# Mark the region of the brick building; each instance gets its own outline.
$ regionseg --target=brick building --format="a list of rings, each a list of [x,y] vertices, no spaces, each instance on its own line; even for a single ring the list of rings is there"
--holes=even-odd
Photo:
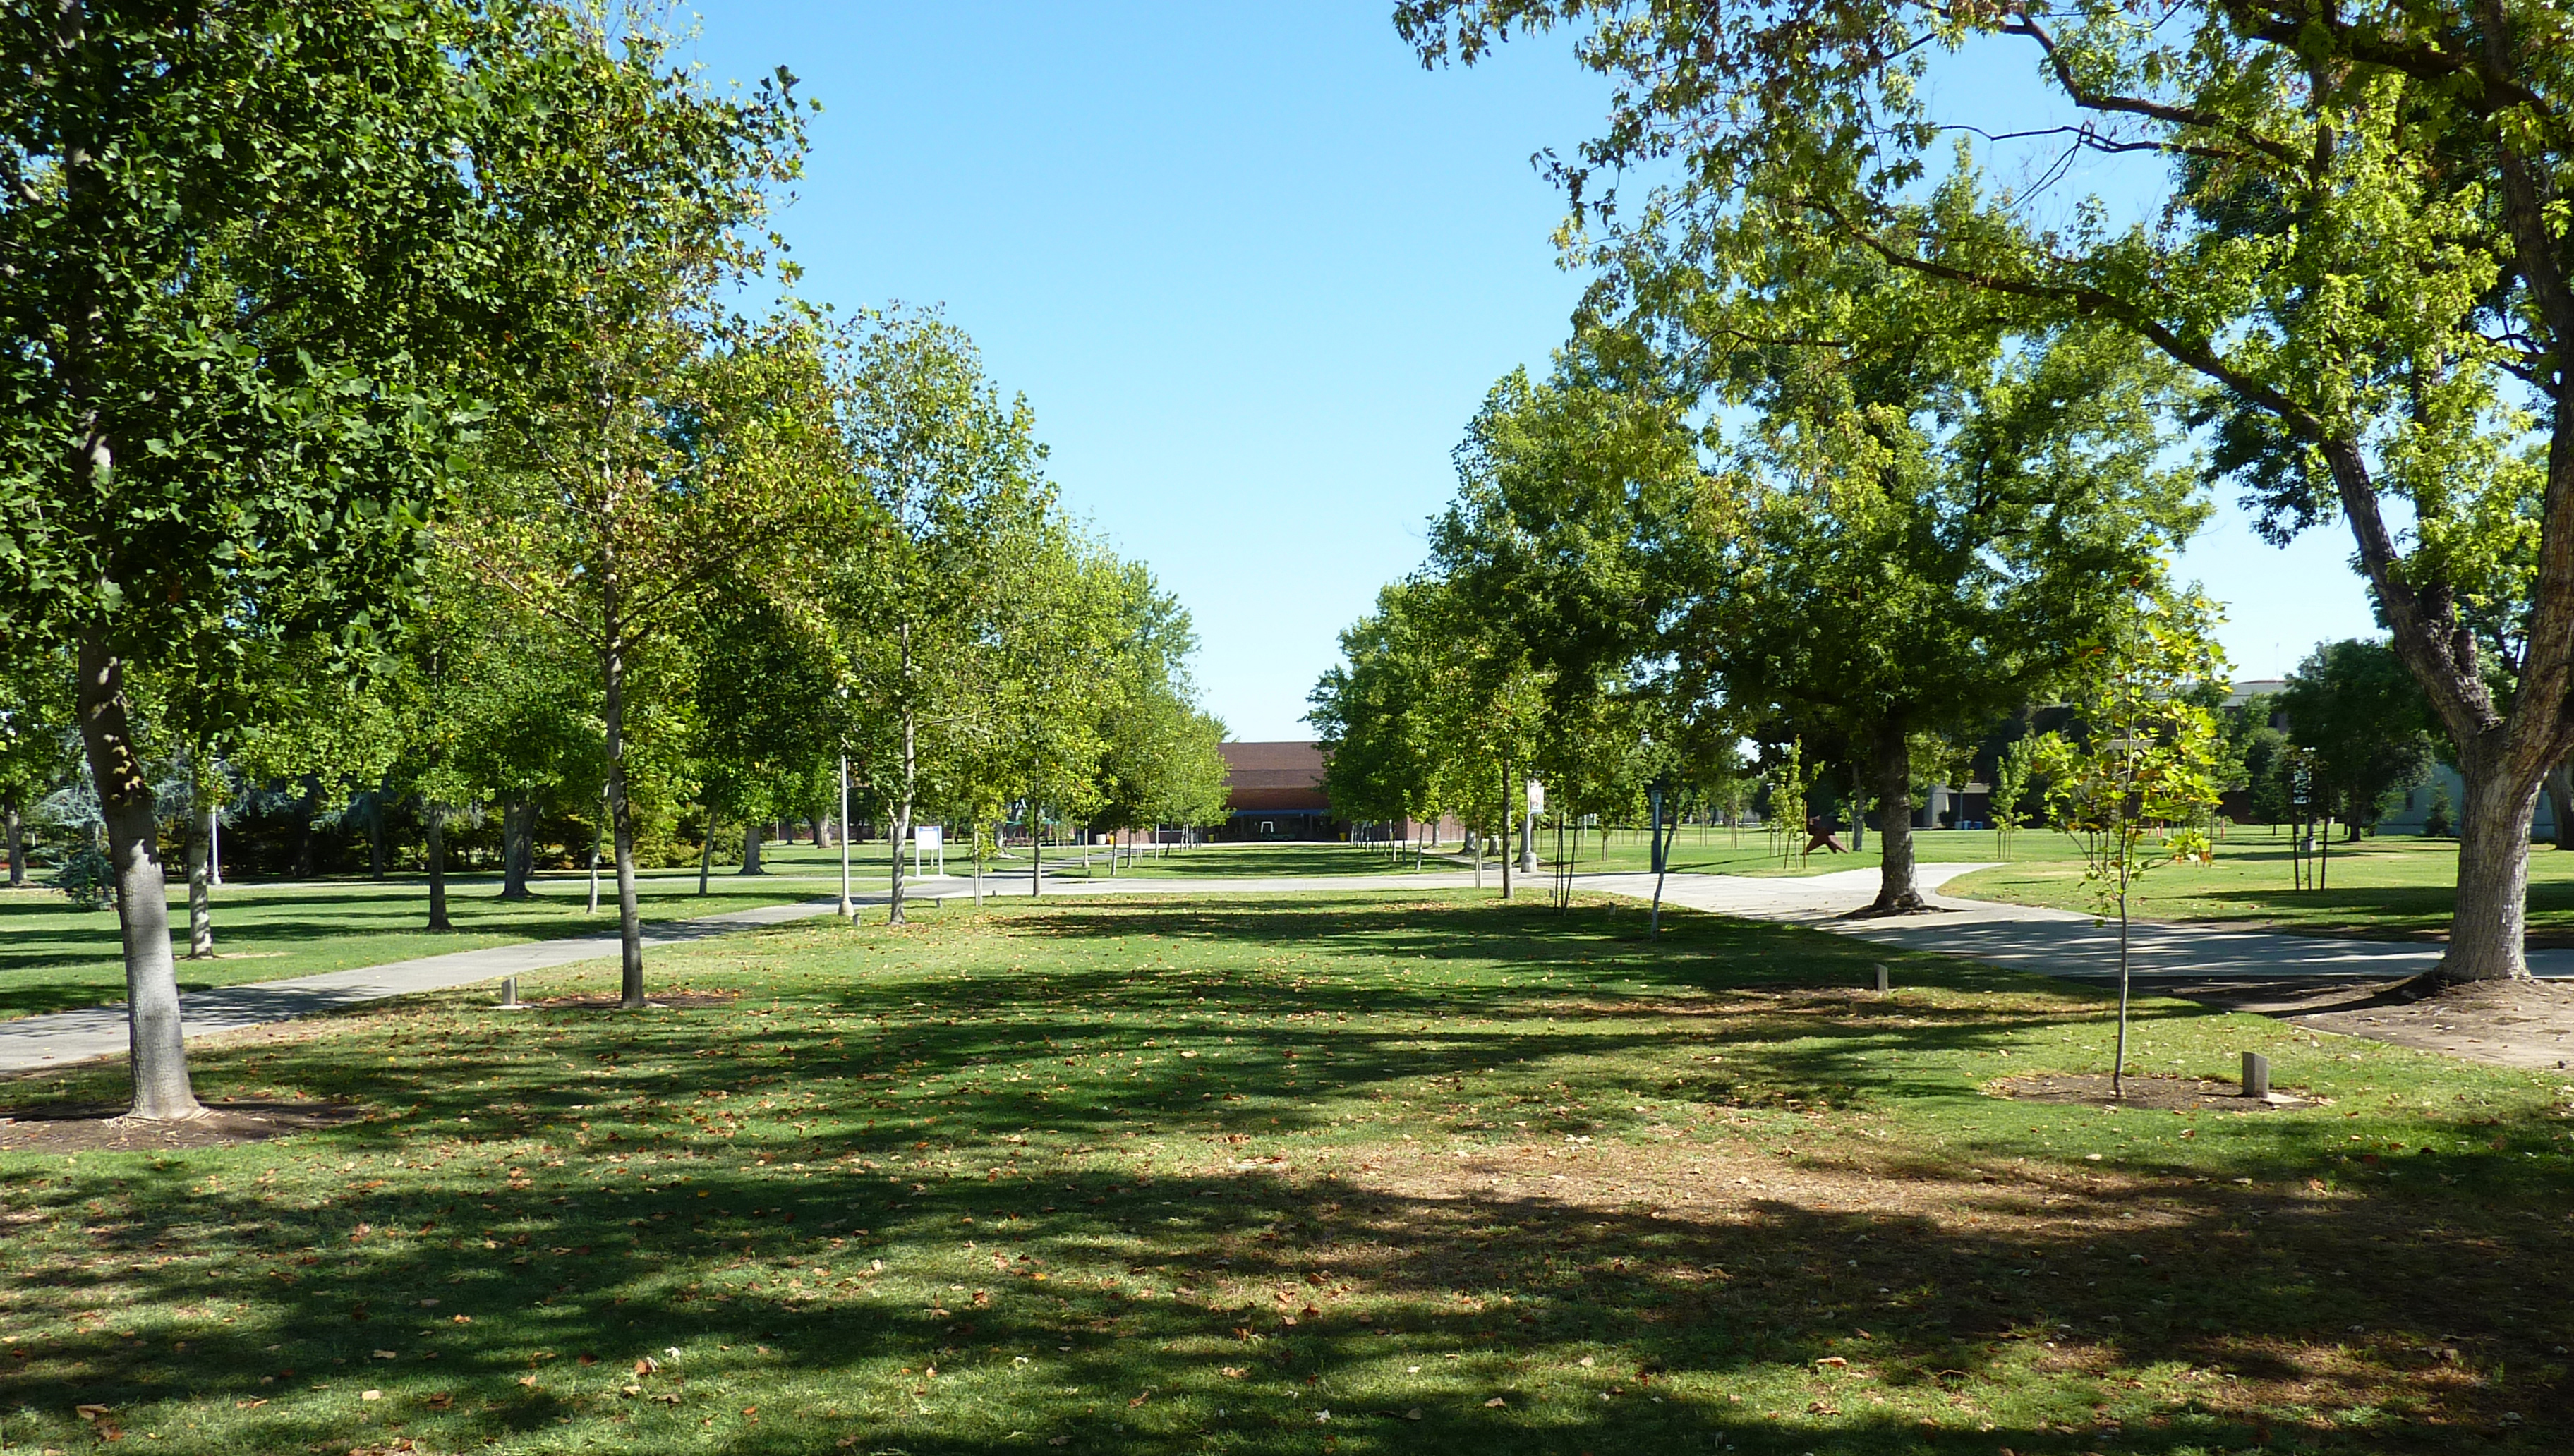
[[[1343,837],[1344,827],[1333,819],[1323,783],[1325,760],[1319,744],[1311,741],[1227,742],[1218,745],[1228,767],[1228,819],[1215,836],[1224,840],[1335,840]]]

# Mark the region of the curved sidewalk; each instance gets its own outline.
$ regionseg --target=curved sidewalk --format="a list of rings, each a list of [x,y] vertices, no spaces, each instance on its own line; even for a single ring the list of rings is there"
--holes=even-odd
[[[1793,878],[1675,873],[1663,885],[1665,903],[1724,914],[1791,922],[1892,946],[1954,955],[2017,970],[2088,980],[2112,979],[2116,973],[2117,931],[2077,912],[1937,895],[1938,886],[1985,863],[1922,864],[1919,879],[1937,912],[1884,919],[1844,919],[1874,896],[1878,871],[1866,868]],[[2221,986],[2236,992],[2397,979],[2428,969],[2440,956],[2439,946],[2137,921],[2130,925],[2129,958],[2135,983],[2157,993],[2188,994]],[[182,996],[184,1034],[191,1038],[267,1024],[377,999],[468,985],[618,954],[619,940],[610,933],[482,948],[303,977],[221,987]],[[1474,887],[1474,873],[1460,870],[1417,873],[1203,878],[1138,876],[1098,879],[1047,876],[1042,897],[1430,890]],[[124,1006],[117,1003],[0,1022],[0,1075],[119,1055],[128,1045]],[[833,896],[644,926],[646,943],[671,944],[832,913]],[[1578,887],[1649,901],[1654,894],[1654,875],[1622,872],[1578,874]],[[954,875],[914,880],[906,898],[949,900],[971,897],[971,881]],[[2544,977],[2574,976],[2574,949],[2530,951],[2531,970]],[[986,898],[1025,899],[1025,876],[985,876]],[[876,891],[855,898],[864,907],[881,907],[888,896]],[[1487,870],[1484,888],[1498,889],[1498,875]],[[1521,881],[1535,891],[1546,876]]]
[[[454,952],[310,976],[218,987],[181,996],[183,1034],[187,1039],[281,1021],[376,999],[473,984],[620,953],[620,938],[613,933],[534,941]],[[126,1007],[119,1003],[0,1021],[0,1075],[125,1054],[129,1046]],[[833,898],[754,907],[689,920],[645,923],[642,936],[648,945],[677,943],[833,912],[838,901]]]
[[[1993,865],[1969,862],[1919,865],[1917,880],[1936,908],[1932,913],[1864,920],[1840,918],[1869,904],[1878,886],[1878,870],[1859,869],[1791,879],[1673,874],[1666,883],[1665,902],[1734,915],[1792,921],[1878,943],[1954,955],[2012,969],[2082,979],[2115,979],[2118,929],[2081,912],[1937,894],[1949,879]],[[2443,953],[2437,943],[2374,940],[2141,920],[2130,922],[2128,940],[2131,978],[2160,992],[2183,992],[2201,981],[2244,987],[2260,982],[2301,983],[2398,979],[2430,969]],[[1584,886],[1640,898],[1653,895],[1651,874],[1583,876]],[[2527,953],[2532,972],[2547,977],[2574,976],[2574,949],[2535,949]]]

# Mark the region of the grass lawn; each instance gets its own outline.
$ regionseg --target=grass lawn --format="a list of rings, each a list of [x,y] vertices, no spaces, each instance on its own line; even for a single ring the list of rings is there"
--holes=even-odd
[[[333,971],[482,946],[614,931],[616,919],[614,874],[603,874],[601,911],[590,915],[586,873],[535,876],[532,901],[501,901],[498,876],[450,877],[451,933],[425,931],[427,884],[420,876],[230,883],[214,892],[218,957],[211,961],[186,960],[186,885],[171,887],[172,920],[183,990]],[[0,891],[0,1019],[123,999],[125,985],[115,910],[74,911],[56,890]],[[765,856],[769,872],[753,878],[716,871],[705,897],[697,897],[695,871],[655,870],[639,876],[639,901],[645,920],[679,919],[837,893],[837,850],[771,847]],[[882,845],[868,868],[870,887],[882,882]]]
[[[427,881],[416,875],[286,882],[233,882],[216,891],[217,959],[179,962],[182,990],[319,973],[497,944],[608,932],[615,926],[613,875],[603,875],[602,911],[589,914],[587,873],[549,873],[534,877],[535,900],[502,902],[497,875],[455,876],[450,882],[451,933],[426,932]],[[123,999],[124,979],[114,910],[74,911],[57,891],[31,888],[0,892],[0,1020]],[[839,848],[770,844],[763,853],[764,875],[746,878],[719,867],[699,898],[694,869],[647,871],[639,876],[639,895],[644,920],[680,919],[837,893]],[[1193,878],[1398,872],[1387,860],[1344,844],[1204,846],[1146,858],[1118,872],[1152,877]],[[1085,872],[1079,847],[1047,847],[1048,882],[1071,876],[1109,877],[1105,849],[1094,847]],[[851,845],[856,890],[880,895],[886,882],[886,844],[875,841]],[[987,890],[1003,894],[1026,879],[1024,849],[985,862]],[[174,940],[185,952],[185,884],[171,886]],[[949,859],[951,874],[970,874],[970,857]]]
[[[1340,843],[1226,843],[1174,849],[1167,855],[1144,854],[1117,869],[1118,876],[1191,879],[1292,876],[1376,875],[1414,872],[1414,856],[1408,851],[1398,857],[1363,846]],[[1453,872],[1458,866],[1435,854],[1423,856],[1422,872]],[[1108,878],[1105,850],[1093,848],[1092,878]],[[1023,887],[1025,876],[1025,860],[1014,861]],[[1057,849],[1047,850],[1048,866],[1056,864]]]
[[[1632,908],[1564,913],[1447,891],[1416,896],[1063,901],[936,917],[900,933],[814,922],[655,953],[654,983],[739,998],[693,1011],[497,1013],[466,994],[378,1004],[196,1053],[204,1093],[345,1099],[368,1120],[229,1150],[0,1155],[0,1450],[228,1452],[635,1452],[1879,1453],[2559,1452],[2570,1447],[2566,1088],[2553,1081],[2153,999],[2138,1006],[2138,1060],[2157,1071],[2223,1075],[2251,1047],[2309,1104],[2262,1113],[2120,1111],[1986,1096],[1999,1076],[2104,1066],[2106,1003],[2082,987],[1681,910],[1651,947]],[[113,1097],[112,1069],[16,1082],[12,1099]],[[1856,992],[1872,959],[1896,965],[1897,995]],[[604,990],[601,965],[538,988]]]
[[[1737,832],[1725,827],[1684,826],[1675,831],[1669,867],[1673,872],[1709,872],[1755,875],[1809,875],[1855,869],[1875,869],[1881,864],[1880,837],[1873,829],[1857,852],[1819,851],[1802,859],[1792,856],[1783,861],[1765,831],[1754,828]],[[1596,830],[1585,832],[1576,851],[1573,833],[1568,829],[1564,841],[1577,871],[1623,870],[1646,873],[1652,866],[1646,829],[1612,829],[1604,859],[1602,835]],[[1988,830],[1916,830],[1914,836],[1918,862],[1982,862],[1997,859],[1994,834]],[[2072,857],[2077,853],[2062,835],[2029,828],[2019,833],[2012,845],[2013,857],[2041,858]],[[1551,865],[1557,857],[1553,832],[1541,831],[1543,859]],[[1840,831],[1845,844],[1850,840],[1847,829]],[[1791,848],[1803,847],[1803,834]]]
[[[2324,890],[2294,890],[2287,839],[2252,828],[2235,830],[2210,865],[2166,865],[2137,880],[2129,898],[2135,915],[2164,920],[2248,923],[2300,931],[2380,938],[2444,939],[2454,904],[2456,841],[2393,835],[2333,845]],[[1945,894],[2090,910],[2078,858],[2032,859],[1949,880]],[[2528,908],[2531,945],[2574,945],[2574,855],[2540,843],[2531,849]],[[2033,829],[2020,834],[2016,848],[2040,837]]]

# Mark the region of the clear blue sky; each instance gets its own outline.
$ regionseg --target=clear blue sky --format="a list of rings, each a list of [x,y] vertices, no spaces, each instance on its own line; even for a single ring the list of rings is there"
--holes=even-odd
[[[1031,400],[1066,501],[1122,554],[1146,562],[1192,612],[1202,643],[1197,673],[1207,704],[1243,738],[1304,737],[1305,693],[1337,656],[1335,634],[1423,556],[1422,523],[1451,492],[1450,451],[1491,383],[1516,365],[1543,368],[1579,291],[1549,244],[1561,201],[1528,165],[1533,151],[1577,145],[1600,118],[1603,92],[1556,43],[1515,44],[1473,71],[1423,72],[1392,32],[1386,0],[1296,4],[834,4],[734,0],[702,13],[694,51],[713,81],[748,80],[783,62],[824,105],[799,198],[779,219],[807,273],[803,294],[843,305],[938,304],[980,343],[995,379]],[[2317,639],[2369,630],[2342,539],[2324,534],[2283,555],[2227,519],[2185,564],[2235,607],[2229,646],[2242,676],[2275,676]]]

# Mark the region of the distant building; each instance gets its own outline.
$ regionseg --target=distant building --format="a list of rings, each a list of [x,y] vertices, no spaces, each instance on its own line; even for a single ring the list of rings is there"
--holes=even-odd
[[[2286,687],[2284,679],[2244,679],[2232,681],[2222,707],[2229,709],[2241,709],[2254,697],[2277,697]]]
[[[1334,840],[1342,837],[1342,828],[1332,817],[1324,782],[1325,758],[1320,745],[1312,741],[1227,742],[1218,747],[1228,766],[1228,820],[1216,834],[1223,840]]]

